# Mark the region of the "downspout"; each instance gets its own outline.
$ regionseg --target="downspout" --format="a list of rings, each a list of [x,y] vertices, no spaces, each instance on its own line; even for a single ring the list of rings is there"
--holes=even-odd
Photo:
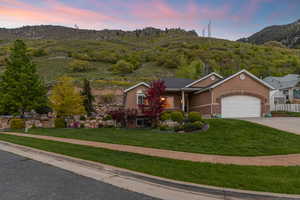
[[[214,100],[213,99],[213,91],[214,90],[210,89],[211,95],[211,118],[213,115],[213,104]]]

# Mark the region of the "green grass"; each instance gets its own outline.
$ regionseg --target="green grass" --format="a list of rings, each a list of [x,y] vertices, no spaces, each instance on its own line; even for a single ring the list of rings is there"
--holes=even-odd
[[[227,165],[217,164],[201,163],[168,159],[142,155],[131,153],[115,151],[104,149],[58,142],[22,137],[6,135],[0,134],[0,140],[1,140],[27,146],[43,150],[62,154],[74,157],[103,163],[140,172],[152,175],[183,181],[209,185],[240,189],[271,192],[294,194],[300,194],[300,167],[269,167],[247,166]]]
[[[107,143],[124,144],[138,146],[149,147],[179,151],[210,154],[229,155],[250,156],[287,154],[300,153],[300,136],[244,121],[235,120],[213,119],[206,121],[210,124],[210,128],[207,132],[203,132],[191,134],[182,134],[162,132],[157,130],[131,129],[112,129],[108,128],[96,129],[30,129],[29,133],[34,134],[78,139],[105,142]]]

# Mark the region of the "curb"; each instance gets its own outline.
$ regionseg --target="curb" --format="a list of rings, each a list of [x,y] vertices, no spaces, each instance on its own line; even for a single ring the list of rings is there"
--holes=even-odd
[[[149,184],[157,185],[163,188],[166,188],[186,193],[199,194],[199,196],[205,194],[211,196],[218,197],[215,199],[229,199],[262,200],[300,200],[300,195],[292,195],[280,194],[264,192],[259,192],[224,188],[220,187],[208,186],[178,181],[168,179],[149,175],[129,170],[116,167],[95,162],[89,161],[54,153],[41,150],[25,146],[15,144],[8,142],[0,141],[0,145],[5,147],[9,147],[23,152],[28,152],[49,157],[56,159],[56,160],[69,162],[80,165],[83,167],[93,168],[94,169],[108,172],[110,174],[128,179],[134,180],[140,182],[145,182]]]

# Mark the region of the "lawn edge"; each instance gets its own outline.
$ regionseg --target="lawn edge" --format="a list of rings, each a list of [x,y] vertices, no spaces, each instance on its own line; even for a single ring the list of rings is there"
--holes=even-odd
[[[173,188],[177,190],[182,190],[186,192],[199,193],[206,193],[210,195],[219,195],[223,197],[226,195],[230,195],[232,197],[238,197],[244,199],[251,197],[254,198],[281,198],[282,200],[287,199],[300,199],[300,195],[283,194],[279,193],[265,192],[246,190],[228,188],[206,185],[199,184],[175,180],[147,174],[131,170],[124,168],[117,167],[112,165],[102,164],[103,163],[78,158],[39,149],[0,140],[0,144],[8,147],[12,148],[28,153],[28,152],[48,156],[61,161],[65,161],[74,163],[79,164],[85,167],[94,168],[102,170],[107,170],[114,173],[118,176],[126,177],[130,179],[136,179],[153,184],[161,185],[163,187]],[[21,153],[16,153],[16,151],[10,151],[5,148],[4,147],[4,151],[10,152],[16,154],[26,157],[27,156]],[[49,161],[48,165],[54,166]],[[0,146],[0,149],[3,150],[3,147]]]

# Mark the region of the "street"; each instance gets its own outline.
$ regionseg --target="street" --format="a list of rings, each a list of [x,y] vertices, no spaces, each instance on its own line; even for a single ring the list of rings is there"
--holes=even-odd
[[[0,199],[7,200],[155,200],[153,198],[133,192],[128,191],[111,185],[75,174],[68,171],[45,164],[6,152],[0,150]]]

